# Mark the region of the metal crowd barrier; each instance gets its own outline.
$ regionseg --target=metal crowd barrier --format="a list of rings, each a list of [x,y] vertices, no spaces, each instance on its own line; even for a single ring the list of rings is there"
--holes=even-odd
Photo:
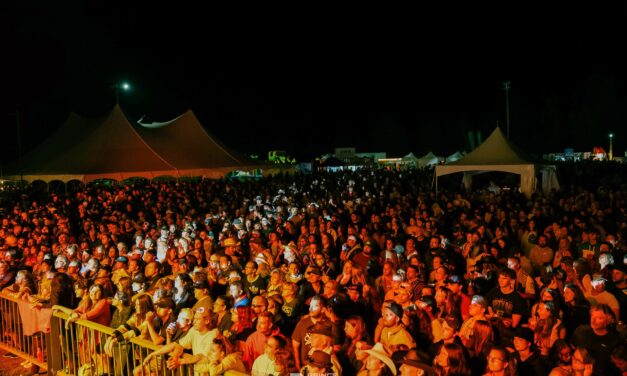
[[[0,294],[0,327],[2,331],[1,348],[29,361],[50,375],[64,376],[68,375],[85,376],[110,375],[128,376],[132,375],[159,376],[194,376],[193,365],[183,365],[174,370],[167,370],[167,356],[154,357],[145,372],[140,366],[147,355],[160,347],[138,337],[113,346],[112,356],[107,355],[104,348],[108,338],[113,333],[114,329],[86,320],[78,320],[66,325],[69,316],[62,312],[49,313],[49,320],[44,330],[28,335],[33,328],[24,325],[20,312],[20,304],[28,305],[21,308],[29,307],[29,303]],[[30,313],[22,312],[25,314],[34,315],[42,313],[32,309]],[[35,319],[29,315],[29,321]]]
[[[39,325],[34,321],[38,315],[45,316],[45,311],[34,310],[28,301],[14,298],[14,297],[0,293],[0,348],[5,351],[12,353],[38,367],[40,372],[48,370],[48,366],[47,361],[50,356],[49,352],[50,348],[50,334],[47,325]],[[19,310],[21,310],[28,314],[28,318],[23,321]],[[43,318],[49,322],[48,315]]]

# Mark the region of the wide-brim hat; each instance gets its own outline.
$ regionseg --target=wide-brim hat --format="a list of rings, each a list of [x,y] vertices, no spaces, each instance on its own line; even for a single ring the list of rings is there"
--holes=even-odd
[[[364,351],[370,356],[374,356],[381,361],[389,368],[393,375],[397,375],[397,370],[395,365],[391,358],[388,355],[384,349],[383,345],[380,343],[376,343],[372,348]]]
[[[234,238],[228,237],[222,241],[222,246],[225,247],[230,247],[239,246],[240,244],[240,242],[235,240]]]
[[[329,368],[332,366],[332,362],[330,354],[319,350],[315,350],[312,354],[308,356],[307,360],[307,364],[312,365],[319,368]]]

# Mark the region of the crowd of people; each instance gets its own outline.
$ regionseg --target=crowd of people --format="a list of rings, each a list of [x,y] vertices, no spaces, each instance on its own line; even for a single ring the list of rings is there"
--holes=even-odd
[[[293,373],[324,375],[627,375],[626,319],[627,304],[627,190],[625,185],[587,187],[567,186],[562,191],[528,198],[515,191],[431,191],[431,173],[424,171],[364,171],[277,176],[249,182],[221,180],[120,185],[88,185],[74,191],[33,198],[27,192],[0,212],[0,288],[4,294],[29,301],[35,309],[48,308],[68,314],[67,324],[86,319],[115,329],[102,348],[109,357],[126,352],[128,340],[137,336],[161,346],[134,368],[134,375],[155,374],[190,363],[196,375],[289,375]]]

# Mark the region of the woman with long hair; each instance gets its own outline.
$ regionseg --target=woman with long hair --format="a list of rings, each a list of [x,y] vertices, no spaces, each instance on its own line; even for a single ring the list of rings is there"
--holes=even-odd
[[[569,337],[579,325],[590,324],[590,315],[589,311],[590,307],[590,303],[585,297],[579,286],[573,283],[569,283],[564,288],[564,312],[563,319],[567,334]]]
[[[347,260],[344,264],[342,270],[342,272],[336,279],[339,285],[339,287],[344,287],[351,284],[352,283],[353,273],[353,269],[354,265],[352,261],[351,260]]]
[[[364,320],[361,316],[353,315],[347,318],[344,325],[345,339],[342,349],[339,354],[345,355],[340,357],[340,361],[343,371],[348,374],[354,374],[362,368],[363,362],[356,357],[356,350],[365,344],[369,345],[371,344]]]
[[[485,320],[476,320],[468,339],[463,340],[464,345],[468,350],[470,358],[469,359],[470,368],[475,372],[479,371],[479,375],[483,373],[487,366],[486,360],[491,347],[494,341],[494,332],[490,323]]]
[[[251,307],[245,306],[240,306],[231,309],[231,317],[232,325],[230,331],[229,336],[226,336],[235,347],[239,349],[240,342],[245,342],[248,336],[254,332]]]
[[[549,359],[553,367],[548,376],[571,376],[573,372],[572,367],[572,349],[570,345],[567,341],[563,340],[557,340],[551,349],[550,355]]]
[[[277,350],[274,354],[275,358],[276,370],[279,376],[288,376],[298,372],[299,371],[296,367],[295,359],[291,352],[286,349]]]
[[[471,372],[464,348],[460,345],[455,343],[447,343],[442,345],[439,352],[434,360],[434,371],[437,376],[470,376]]]
[[[89,289],[89,300],[87,304],[81,305],[74,310],[66,322],[68,324],[77,320],[80,319],[92,321],[103,325],[108,326],[111,320],[110,302],[104,297],[102,285],[94,284]]]
[[[175,278],[174,285],[175,292],[173,298],[176,306],[174,311],[179,312],[183,308],[192,308],[196,302],[194,295],[193,282],[192,278],[186,273],[178,273]]]
[[[444,287],[437,287],[434,297],[438,308],[437,318],[441,319],[447,316],[452,315],[461,318],[459,310],[459,306],[455,304],[454,297],[452,293],[448,288]]]
[[[590,351],[585,348],[581,347],[577,347],[574,351],[572,357],[572,368],[574,376],[590,376],[593,374],[594,370],[595,361]]]
[[[558,339],[565,339],[566,335],[566,331],[561,321],[558,316],[557,308],[554,302],[549,301],[539,303],[536,315],[535,323],[533,329],[535,334],[534,339],[535,343],[540,350],[542,356],[546,357],[548,356],[553,345]]]
[[[511,356],[509,352],[505,349],[501,347],[493,347],[488,354],[487,359],[487,365],[484,376],[513,376],[517,375],[516,366],[516,359]]]

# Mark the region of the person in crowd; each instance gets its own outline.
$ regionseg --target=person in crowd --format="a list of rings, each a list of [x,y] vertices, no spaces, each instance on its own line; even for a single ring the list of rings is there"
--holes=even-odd
[[[234,375],[238,374],[242,376],[246,374],[246,368],[242,360],[241,353],[228,351],[229,350],[225,339],[221,338],[214,338],[209,350],[208,356],[204,359],[202,359],[196,363],[195,370],[198,371],[207,373],[210,375],[222,376],[220,375]]]
[[[488,307],[487,302],[484,297],[478,295],[474,295],[471,300],[469,307],[469,317],[462,324],[459,331],[459,336],[462,342],[468,341],[474,329],[474,322],[481,320],[487,320],[485,313]]]
[[[616,319],[613,311],[607,305],[601,304],[590,308],[590,321],[589,325],[582,325],[577,328],[571,337],[571,341],[574,346],[579,347],[586,348],[595,360],[595,366],[598,373],[603,374],[610,360],[611,351],[622,341],[615,328]]]
[[[551,376],[568,376],[573,374],[572,365],[572,354],[573,350],[571,346],[567,341],[563,340],[557,340],[551,349],[549,361],[551,362],[552,369],[549,374]]]
[[[92,321],[103,325],[108,326],[111,320],[111,315],[110,304],[108,300],[104,298],[102,288],[99,284],[94,284],[89,289],[89,302],[84,305],[79,305],[71,314],[65,323],[69,324],[79,319]]]
[[[578,376],[590,376],[594,374],[595,370],[596,360],[587,348],[579,347],[574,350],[572,357],[572,365],[573,375]]]
[[[498,274],[498,286],[494,288],[487,294],[489,317],[490,319],[498,321],[499,327],[499,337],[502,342],[512,338],[512,330],[516,329],[521,323],[522,318],[527,309],[527,304],[514,289],[515,272],[511,269],[507,268],[502,268]]]
[[[484,376],[517,376],[516,365],[516,359],[506,349],[496,346],[490,350],[486,359],[487,366],[485,370]]]
[[[210,293],[210,287],[208,282],[205,277],[193,283],[194,297],[196,301],[191,309],[195,312],[198,308],[203,307],[207,310],[212,310],[213,304],[214,306],[214,301]]]
[[[489,358],[489,354],[494,342],[494,333],[491,324],[485,320],[476,320],[469,338],[462,343],[468,351],[469,355],[469,363],[474,375],[475,374],[483,374],[483,370],[488,366],[487,361]]]
[[[32,275],[28,270],[19,270],[15,276],[15,283],[2,289],[2,293],[6,294],[16,299],[23,299],[27,300],[30,295],[34,295],[37,293],[35,279]]]
[[[167,326],[166,339],[166,344],[177,341],[181,338],[188,333],[188,331],[192,328],[194,316],[194,311],[189,308],[182,308],[178,315],[175,323],[171,323]]]
[[[248,336],[243,346],[243,359],[247,366],[247,369],[251,369],[256,358],[264,353],[265,345],[269,337],[274,336],[282,336],[278,327],[274,325],[272,313],[264,312],[259,315],[256,325],[256,330]]]
[[[175,303],[175,311],[178,312],[183,308],[191,308],[196,304],[196,299],[194,296],[193,279],[186,273],[178,273],[175,278],[174,283],[174,294],[173,298]]]
[[[551,349],[557,340],[566,338],[566,330],[559,317],[557,307],[554,301],[544,301],[539,304],[534,320],[529,319],[529,326],[535,333],[534,342],[540,351],[541,357],[548,357]]]
[[[214,339],[220,334],[212,325],[212,320],[211,313],[203,308],[199,308],[195,313],[193,327],[189,330],[188,334],[181,338],[176,342],[172,342],[148,354],[144,359],[142,365],[147,366],[153,358],[162,355],[171,354],[167,361],[167,368],[172,370],[186,364],[194,364],[194,372],[208,372],[208,365],[196,364],[203,360],[206,360]],[[183,354],[183,349],[191,349],[193,354]]]
[[[284,337],[279,335],[273,335],[266,340],[263,354],[257,357],[254,361],[251,371],[251,376],[258,376],[279,375],[280,371],[278,368],[276,355],[278,351],[287,350],[288,343]]]
[[[539,352],[534,345],[535,337],[534,332],[529,327],[517,327],[514,333],[513,344],[517,357],[517,367],[519,375],[543,375],[547,374],[547,366],[545,362],[541,357]]]
[[[471,371],[469,366],[465,349],[461,345],[454,343],[447,343],[441,347],[439,352],[434,359],[434,373],[438,376],[450,376],[454,375],[459,376],[471,376]]]
[[[388,354],[391,354],[397,350],[402,346],[405,346],[409,349],[416,347],[416,344],[413,338],[407,330],[402,321],[404,313],[403,308],[398,304],[392,301],[389,301],[384,303],[382,311],[382,316],[375,332],[374,341],[381,343]]]

